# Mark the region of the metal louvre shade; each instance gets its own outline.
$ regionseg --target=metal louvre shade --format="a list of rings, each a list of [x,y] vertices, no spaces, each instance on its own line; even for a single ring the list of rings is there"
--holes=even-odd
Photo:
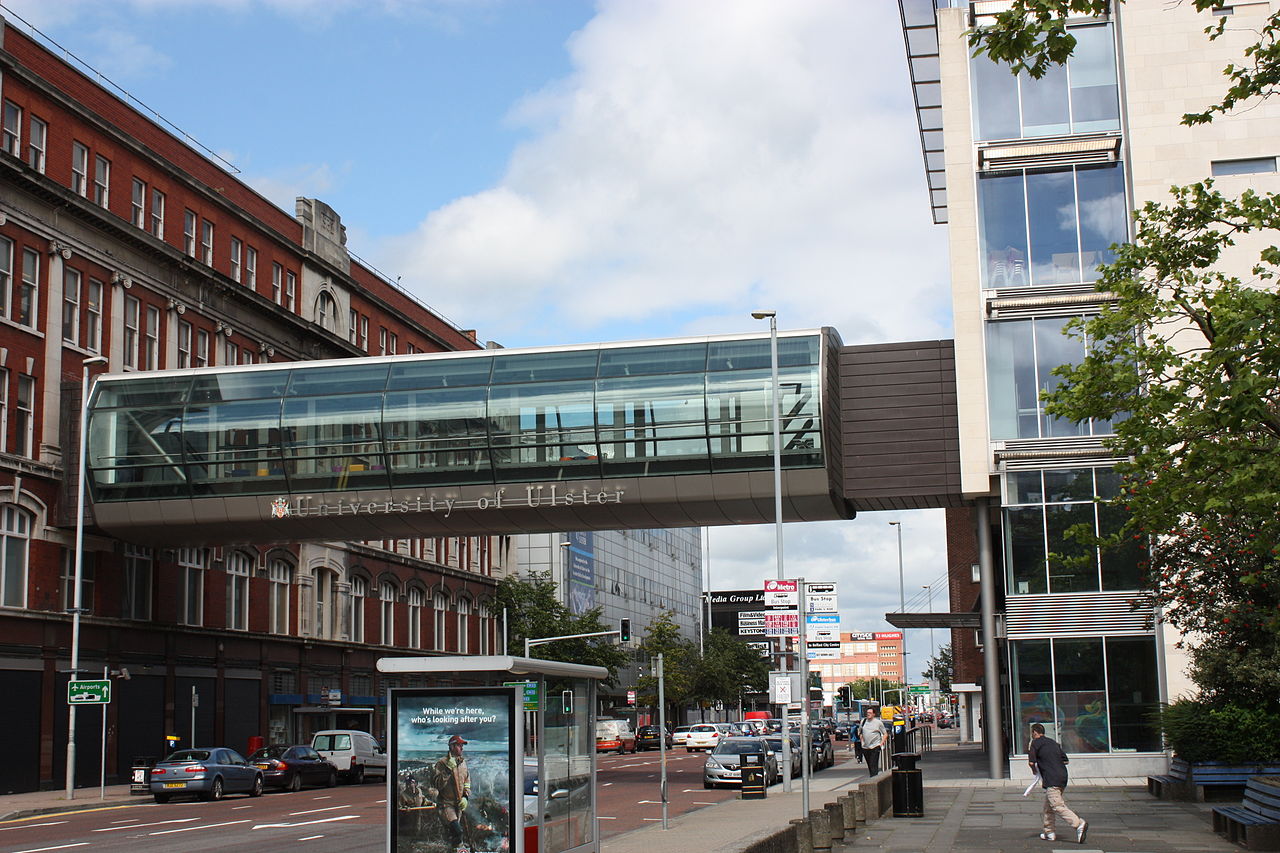
[[[1142,592],[1098,592],[1043,595],[1011,595],[1006,598],[1006,637],[1011,640],[1072,636],[1094,636],[1136,634],[1148,634],[1153,630],[1154,610]]]
[[[1061,166],[1116,162],[1118,158],[1120,139],[1117,135],[1090,138],[991,145],[979,149],[979,168],[984,171],[993,171],[1028,168],[1047,168]]]

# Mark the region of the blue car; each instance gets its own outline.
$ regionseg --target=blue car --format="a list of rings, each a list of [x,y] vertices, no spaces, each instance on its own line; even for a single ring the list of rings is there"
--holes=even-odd
[[[220,800],[226,793],[246,793],[252,797],[262,796],[264,783],[262,771],[233,749],[223,748],[178,750],[150,769],[150,790],[157,803],[167,803],[173,795],[194,795],[204,800]]]

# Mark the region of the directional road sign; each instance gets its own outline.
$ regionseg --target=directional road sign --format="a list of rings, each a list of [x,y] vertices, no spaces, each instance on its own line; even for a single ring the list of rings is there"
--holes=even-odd
[[[108,704],[111,700],[111,684],[109,680],[97,680],[93,681],[69,681],[67,698],[70,705],[91,704]]]

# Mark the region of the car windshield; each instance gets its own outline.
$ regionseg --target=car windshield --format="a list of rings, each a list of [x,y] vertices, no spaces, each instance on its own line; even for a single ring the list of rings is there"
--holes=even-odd
[[[717,755],[730,754],[737,755],[763,752],[766,747],[759,739],[729,739],[720,742],[712,752]]]
[[[349,735],[345,734],[335,734],[323,735],[316,735],[316,737],[312,747],[318,750],[345,750],[351,748],[351,740]]]
[[[260,749],[256,751],[250,756],[250,760],[264,759],[269,758],[282,758],[292,747],[285,745],[271,745]]]
[[[168,762],[181,762],[204,761],[210,759],[210,751],[206,750],[181,750],[173,753],[165,760]]]

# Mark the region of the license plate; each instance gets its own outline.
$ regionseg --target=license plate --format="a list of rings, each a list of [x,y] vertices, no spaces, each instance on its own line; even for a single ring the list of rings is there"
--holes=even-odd
[[[270,769],[270,765],[263,763],[265,764],[257,764],[256,766],[261,769],[264,770],[268,770]]]
[[[171,783],[164,783],[164,788],[185,788],[185,782],[173,782]]]

